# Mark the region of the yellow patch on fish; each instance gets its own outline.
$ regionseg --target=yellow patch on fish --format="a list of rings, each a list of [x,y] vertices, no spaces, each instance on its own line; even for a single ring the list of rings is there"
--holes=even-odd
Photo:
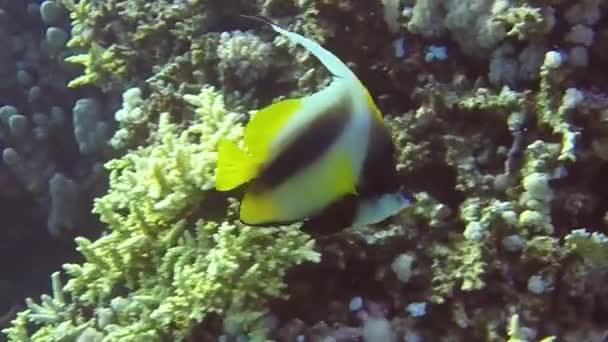
[[[250,121],[245,129],[244,140],[246,150],[241,149],[233,142],[225,140],[220,141],[218,149],[218,156],[216,176],[216,189],[220,191],[229,191],[251,180],[257,175],[260,165],[266,161],[271,151],[271,141],[278,133],[281,128],[287,121],[300,107],[301,101],[297,99],[278,102],[258,111]]]
[[[250,153],[260,160],[264,160],[268,159],[271,149],[272,139],[277,136],[281,128],[285,125],[289,118],[293,115],[300,109],[302,104],[300,99],[288,99],[273,104],[260,110],[255,114],[246,127],[245,132],[244,141]]]

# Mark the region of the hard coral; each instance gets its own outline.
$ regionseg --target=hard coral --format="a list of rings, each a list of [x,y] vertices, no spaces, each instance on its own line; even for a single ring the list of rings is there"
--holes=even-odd
[[[456,290],[470,291],[482,289],[485,285],[483,278],[487,264],[484,260],[484,248],[482,244],[476,241],[466,240],[461,240],[453,242],[453,246],[448,247],[442,246],[437,246],[432,253],[435,259],[432,267],[433,271],[433,277],[432,281],[433,285],[434,293],[430,300],[436,303],[442,303],[448,298],[454,295]]]
[[[226,112],[212,88],[204,88],[199,95],[188,96],[187,101],[197,106],[198,116],[183,132],[163,113],[150,144],[106,164],[110,174],[110,189],[108,194],[96,200],[94,210],[108,226],[108,233],[94,242],[84,238],[77,238],[78,249],[87,260],[82,264],[67,264],[63,267],[68,275],[68,283],[61,290],[58,275],[54,276],[54,299],[43,295],[43,307],[28,300],[29,309],[21,313],[7,333],[13,339],[29,336],[38,341],[56,340],[59,335],[72,340],[93,334],[109,341],[182,339],[189,335],[194,327],[213,315],[229,315],[237,331],[246,331],[255,340],[262,340],[265,333],[262,319],[267,310],[267,300],[283,296],[283,277],[289,268],[306,261],[318,261],[313,241],[295,225],[262,229],[245,226],[235,219],[234,204],[229,206],[227,218],[223,220],[207,218],[216,215],[205,200],[214,184],[215,151],[220,137],[239,138],[243,128],[235,122],[235,114]],[[121,295],[124,289],[128,290],[128,296]]]
[[[502,41],[508,36],[516,36],[519,40],[537,32],[542,32],[547,29],[546,19],[540,8],[534,8],[524,4],[515,6],[506,0],[468,0],[464,1],[458,0],[443,1],[433,0],[417,1],[412,10],[412,15],[407,27],[413,32],[421,34],[429,38],[436,38],[447,30],[465,54],[474,56],[487,55]]]

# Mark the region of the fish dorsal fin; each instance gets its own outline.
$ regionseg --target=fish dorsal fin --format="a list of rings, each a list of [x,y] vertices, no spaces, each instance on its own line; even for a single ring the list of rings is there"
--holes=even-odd
[[[346,78],[354,80],[357,80],[366,96],[366,100],[370,109],[371,109],[376,120],[382,121],[382,115],[376,106],[368,90],[360,82],[352,70],[338,57],[328,50],[324,48],[316,42],[299,34],[288,31],[265,19],[256,18],[262,20],[273,28],[273,30],[288,38],[292,42],[300,44],[314,55],[329,71],[335,78],[342,79]]]
[[[274,31],[284,36],[293,42],[301,45],[313,54],[329,71],[335,78],[352,78],[357,79],[356,75],[352,72],[348,66],[335,55],[333,53],[326,49],[316,42],[299,34],[284,29],[265,18],[264,17],[243,15],[243,17],[249,18],[263,22],[271,26]]]
[[[270,105],[256,112],[246,127],[244,137],[244,141],[249,152],[257,159],[264,162],[270,157],[272,140],[277,136],[288,121],[301,107],[302,103],[301,99],[287,99]]]
[[[300,44],[313,54],[336,78],[357,78],[347,65],[331,52],[316,42],[299,34],[288,31],[276,25],[271,24],[271,27],[277,32],[288,38],[291,41]]]
[[[382,122],[382,115],[373,100],[369,92],[352,71],[341,59],[328,50],[324,48],[316,42],[297,33],[286,30],[275,24],[269,19],[259,16],[241,15],[243,17],[259,21],[270,26],[273,30],[289,39],[290,41],[301,45],[313,54],[328,70],[334,77],[334,80],[348,78],[352,80],[356,80],[365,94],[366,101],[376,120]]]

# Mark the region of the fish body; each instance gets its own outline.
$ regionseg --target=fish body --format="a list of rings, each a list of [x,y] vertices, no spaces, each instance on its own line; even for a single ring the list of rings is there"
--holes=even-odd
[[[274,30],[306,48],[321,61],[333,76],[331,85],[307,97],[277,102],[257,112],[246,126],[242,147],[230,141],[224,140],[219,144],[216,178],[216,188],[221,191],[231,190],[245,183],[250,183],[241,203],[240,218],[244,223],[255,225],[286,223],[303,220],[318,215],[333,205],[355,198],[354,212],[351,223],[356,224],[376,223],[394,214],[411,203],[400,190],[395,169],[394,148],[389,131],[384,125],[379,111],[366,88],[355,75],[339,58],[312,40],[269,23]]]

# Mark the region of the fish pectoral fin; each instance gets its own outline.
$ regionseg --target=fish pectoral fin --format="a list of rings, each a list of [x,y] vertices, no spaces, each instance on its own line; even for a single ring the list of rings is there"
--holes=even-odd
[[[260,110],[254,115],[245,128],[244,141],[249,151],[260,160],[266,160],[269,156],[272,140],[276,137],[287,122],[289,118],[301,108],[301,99],[288,99],[270,105]]]
[[[237,146],[234,142],[226,139],[221,139],[218,146],[218,153],[216,173],[216,189],[219,191],[229,191],[251,180],[256,176],[258,165],[257,161],[245,151]]]

